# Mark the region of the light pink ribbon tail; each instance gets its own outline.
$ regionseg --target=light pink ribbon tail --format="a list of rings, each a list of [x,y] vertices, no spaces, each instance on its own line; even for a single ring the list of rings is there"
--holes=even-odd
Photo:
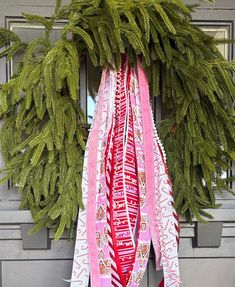
[[[101,120],[102,110],[102,104],[98,104],[96,116],[94,124],[90,132],[89,152],[88,161],[88,192],[87,215],[87,222],[86,220],[87,227],[88,247],[89,253],[90,273],[91,287],[100,287],[100,276],[98,260],[98,251],[96,241],[96,192],[97,170],[97,152],[98,154],[97,146],[99,130]],[[99,96],[99,102],[102,103],[103,101],[103,93],[105,82],[106,69],[103,71],[101,83],[101,88]]]
[[[155,209],[156,201],[155,189],[154,166],[154,136],[152,124],[152,118],[150,106],[149,93],[147,78],[145,72],[144,72],[139,59],[137,64],[139,81],[140,96],[141,102],[143,122],[143,137],[145,161],[146,173],[147,197],[147,202],[150,228],[151,236],[155,254],[156,266],[157,271],[163,268],[160,265],[161,256],[160,247],[159,235],[156,220],[156,207]]]

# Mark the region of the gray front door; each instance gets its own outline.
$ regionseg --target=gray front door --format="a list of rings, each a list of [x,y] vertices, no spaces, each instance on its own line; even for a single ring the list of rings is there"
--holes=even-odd
[[[62,280],[70,278],[74,241],[68,242],[65,238],[55,242],[51,233],[45,230],[33,237],[27,237],[27,231],[32,222],[29,211],[18,211],[20,196],[15,188],[7,184],[0,187],[0,287],[16,287],[20,286],[29,287],[65,287],[69,285]],[[221,286],[230,287],[235,287],[235,198],[227,194],[217,196],[217,201],[224,205],[218,210],[209,211],[215,216],[211,225],[202,226],[196,222],[192,226],[181,220],[180,265],[183,286],[190,287],[217,287]],[[54,0],[9,0],[5,1],[0,0],[0,26],[12,29],[21,35],[27,41],[42,33],[42,27],[35,25],[26,25],[21,16],[21,12],[40,14],[50,16],[53,10]],[[234,37],[235,6],[234,0],[218,0],[216,5],[203,4],[194,15],[194,22],[201,26],[207,32],[217,36],[229,38]],[[81,96],[82,106],[87,112],[88,117],[92,117],[94,105],[93,99],[98,87],[100,71],[96,70],[88,63],[84,62],[81,71]],[[159,281],[161,274],[155,271],[153,255],[150,262],[141,287],[153,287]],[[0,82],[5,82],[14,67],[14,62],[7,65],[1,59],[0,64]],[[226,46],[219,47],[226,58],[232,59],[234,54],[234,48]],[[59,24],[54,34],[56,38],[60,28]],[[186,0],[190,4],[196,1]],[[0,166],[4,165],[0,157]],[[230,173],[235,168],[231,167]]]

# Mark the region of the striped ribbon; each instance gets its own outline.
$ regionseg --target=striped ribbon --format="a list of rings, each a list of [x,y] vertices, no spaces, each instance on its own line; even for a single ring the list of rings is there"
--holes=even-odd
[[[156,131],[149,101],[149,93],[147,79],[139,60],[136,68],[130,67],[127,57],[123,56],[122,64],[118,72],[107,68],[103,70],[98,96],[95,115],[87,144],[84,161],[83,178],[82,185],[85,210],[79,211],[74,259],[71,283],[70,287],[88,287],[90,273],[90,287],[139,287],[145,272],[149,256],[151,240],[154,248],[157,270],[163,269],[164,279],[160,286],[169,287],[176,287],[180,286],[178,259],[177,253],[179,236],[179,227],[177,215],[173,207],[172,188],[167,169],[165,158],[165,153]]]

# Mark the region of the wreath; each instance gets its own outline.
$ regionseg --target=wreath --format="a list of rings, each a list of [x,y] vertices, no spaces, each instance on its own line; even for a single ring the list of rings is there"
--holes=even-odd
[[[234,115],[235,85],[233,79],[235,64],[224,59],[217,48],[217,44],[232,42],[225,40],[218,40],[206,34],[190,20],[195,6],[186,5],[180,0],[72,0],[69,4],[63,5],[57,0],[54,13],[49,19],[36,15],[23,14],[27,22],[45,26],[45,35],[28,43],[23,42],[14,32],[4,28],[0,29],[0,46],[2,50],[0,56],[9,61],[20,51],[23,57],[12,77],[0,86],[0,116],[3,121],[1,128],[1,151],[6,165],[1,171],[3,175],[1,183],[9,180],[17,186],[22,195],[20,208],[30,210],[35,224],[31,232],[47,227],[55,229],[55,238],[59,239],[66,228],[71,233],[77,218],[78,207],[82,208],[81,174],[83,163],[83,156],[89,127],[79,104],[79,69],[81,57],[86,54],[95,66],[108,66],[118,70],[123,54],[127,54],[132,65],[136,65],[137,57],[142,57],[142,63],[152,87],[154,96],[161,96],[164,109],[164,118],[159,125],[160,136],[168,156],[167,162],[175,193],[175,207],[180,215],[190,221],[194,218],[202,222],[211,217],[204,209],[218,207],[215,201],[215,192],[232,191],[228,183],[232,178],[226,179],[220,178],[223,171],[230,168],[229,162],[234,159],[235,142]],[[65,20],[60,39],[54,42],[50,38],[54,25]]]

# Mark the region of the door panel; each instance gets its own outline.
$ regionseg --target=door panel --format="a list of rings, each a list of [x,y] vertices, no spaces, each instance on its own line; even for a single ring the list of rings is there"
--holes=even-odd
[[[69,278],[72,266],[72,262],[67,260],[52,260],[48,261],[44,260],[40,261],[24,261],[7,261],[2,263],[2,285],[6,287],[16,287],[20,286],[29,287],[51,287],[53,286],[60,287],[69,286],[61,278]],[[60,276],[55,276],[55,274],[60,274]],[[50,270],[50,273],[47,271]]]
[[[18,211],[20,197],[16,187],[12,187],[7,184],[0,187],[0,287],[7,287],[24,286],[47,287],[56,286],[61,287],[69,286],[61,279],[70,277],[72,262],[74,242],[68,242],[65,238],[55,242],[51,233],[47,237],[51,244],[49,250],[23,250],[22,243],[25,239],[21,231],[21,224],[27,224],[32,222],[29,211]],[[192,242],[195,238],[197,222],[191,225],[182,220],[181,224],[180,264],[183,286],[190,287],[198,286],[219,287],[225,282],[224,286],[229,287],[235,286],[235,279],[233,270],[235,259],[235,198],[227,193],[217,196],[217,201],[224,204],[222,209],[208,212],[214,214],[214,221],[223,221],[223,228],[221,246],[217,248],[193,248]],[[42,27],[26,25],[20,16],[22,11],[50,16],[53,10],[54,0],[41,0],[40,3],[33,0],[9,0],[0,2],[0,27],[5,26],[14,30],[27,41],[43,33]],[[203,4],[196,12],[193,17],[194,21],[209,33],[217,34],[219,37],[234,38],[235,4],[234,0],[219,0],[216,5]],[[86,114],[90,121],[94,110],[94,100],[97,93],[101,73],[101,69],[94,69],[89,61],[84,58],[80,73],[81,73],[80,94],[82,107]],[[162,272],[155,272],[153,253],[143,280],[142,287],[151,287],[161,280]],[[6,66],[4,60],[0,60],[0,82],[5,82],[18,59],[9,66]],[[225,57],[232,59],[234,54],[234,47],[222,46],[220,48]],[[160,97],[153,103],[158,119],[161,112]],[[58,38],[59,26],[53,34],[54,39]],[[191,4],[196,1],[186,0]],[[0,157],[0,166],[3,165]],[[232,166],[233,173],[235,168]]]

